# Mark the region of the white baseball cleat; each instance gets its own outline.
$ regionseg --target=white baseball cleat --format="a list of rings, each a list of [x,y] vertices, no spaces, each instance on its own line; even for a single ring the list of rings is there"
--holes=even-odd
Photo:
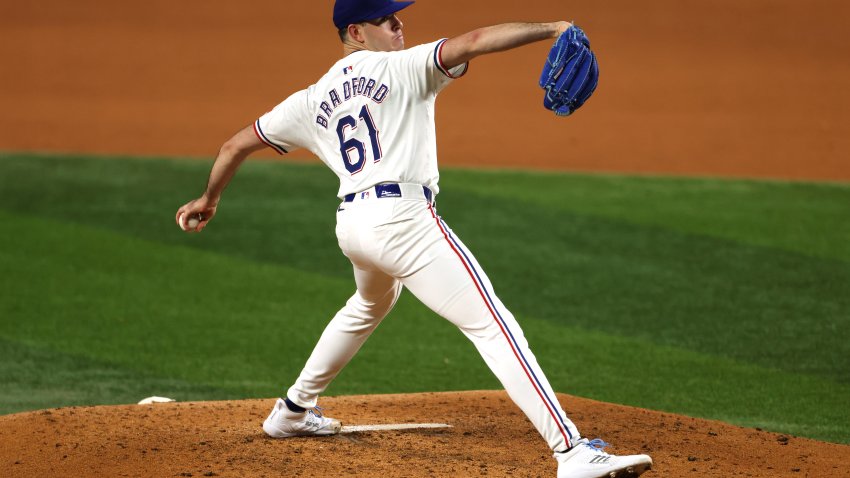
[[[263,424],[263,431],[272,438],[282,438],[300,436],[318,436],[333,435],[339,433],[341,429],[340,420],[324,417],[319,408],[311,409],[301,413],[289,411],[282,399],[278,399],[273,409]]]
[[[581,439],[573,448],[566,452],[553,454],[559,464],[556,478],[630,478],[637,477],[652,467],[652,459],[647,455],[632,455],[620,456],[608,454],[602,450],[608,444],[600,439],[591,440]]]

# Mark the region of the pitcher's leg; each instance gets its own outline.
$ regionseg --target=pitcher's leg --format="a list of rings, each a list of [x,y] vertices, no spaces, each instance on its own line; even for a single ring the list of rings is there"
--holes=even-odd
[[[488,278],[472,255],[439,217],[434,216],[434,225],[445,240],[434,245],[430,251],[431,262],[401,281],[424,304],[456,325],[472,342],[513,400],[524,412],[553,450],[562,451],[571,447],[580,436],[575,426],[566,416],[527,342],[521,329],[513,316],[496,296]]]
[[[300,375],[292,387],[288,390],[287,397],[298,406],[305,408],[315,408],[317,398],[357,352],[376,327],[392,308],[400,295],[402,287],[397,280],[379,271],[367,271],[354,266],[354,272],[357,289],[355,293],[329,323],[320,338]]]

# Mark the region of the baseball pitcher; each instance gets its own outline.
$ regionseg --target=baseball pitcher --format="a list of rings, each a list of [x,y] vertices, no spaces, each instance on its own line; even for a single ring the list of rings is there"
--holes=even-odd
[[[240,165],[251,153],[269,147],[282,154],[306,147],[340,177],[336,233],[341,250],[352,264],[356,291],[327,326],[302,371],[283,399],[278,399],[262,428],[271,437],[336,434],[341,423],[316,411],[317,399],[395,305],[403,286],[434,311],[454,324],[470,339],[511,397],[548,443],[558,463],[558,478],[636,477],[652,467],[647,455],[616,456],[603,452],[604,441],[584,439],[563,410],[530,348],[517,321],[497,296],[488,277],[471,252],[436,211],[435,200],[440,190],[433,105],[440,91],[467,72],[469,62],[476,57],[548,39],[558,39],[546,61],[540,85],[545,90],[544,106],[562,116],[571,114],[593,93],[598,75],[596,59],[583,32],[567,22],[501,24],[406,49],[402,22],[397,13],[413,3],[387,0],[336,0],[332,17],[343,45],[343,56],[314,84],[293,94],[222,145],[203,195],[179,208],[174,219],[187,232],[201,232],[215,215],[223,191]]]

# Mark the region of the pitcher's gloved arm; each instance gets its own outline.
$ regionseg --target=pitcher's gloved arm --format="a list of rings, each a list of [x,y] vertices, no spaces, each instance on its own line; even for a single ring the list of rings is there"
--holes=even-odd
[[[556,38],[563,32],[567,30],[571,24],[565,21],[559,21],[550,23],[509,23],[480,28],[450,39],[446,41],[442,49],[441,58],[444,65],[448,68],[452,68],[467,62],[474,58],[485,54],[513,49],[531,43],[543,40]]]

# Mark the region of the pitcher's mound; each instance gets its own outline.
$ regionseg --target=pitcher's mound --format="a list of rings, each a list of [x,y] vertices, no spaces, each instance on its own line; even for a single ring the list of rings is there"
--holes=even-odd
[[[0,417],[0,476],[29,477],[137,476],[152,477],[296,477],[329,477],[352,476],[377,477],[555,477],[556,465],[545,443],[503,391],[333,397],[321,398],[326,414],[341,419],[345,425],[424,423],[449,423],[452,428],[420,428],[353,432],[325,438],[270,439],[264,436],[260,425],[274,404],[272,399],[223,402],[197,402],[53,409]],[[613,445],[607,450],[616,453],[647,453],[654,458],[654,467],[646,477],[849,477],[850,448],[724,424],[561,395],[560,400],[585,437],[600,437]]]

